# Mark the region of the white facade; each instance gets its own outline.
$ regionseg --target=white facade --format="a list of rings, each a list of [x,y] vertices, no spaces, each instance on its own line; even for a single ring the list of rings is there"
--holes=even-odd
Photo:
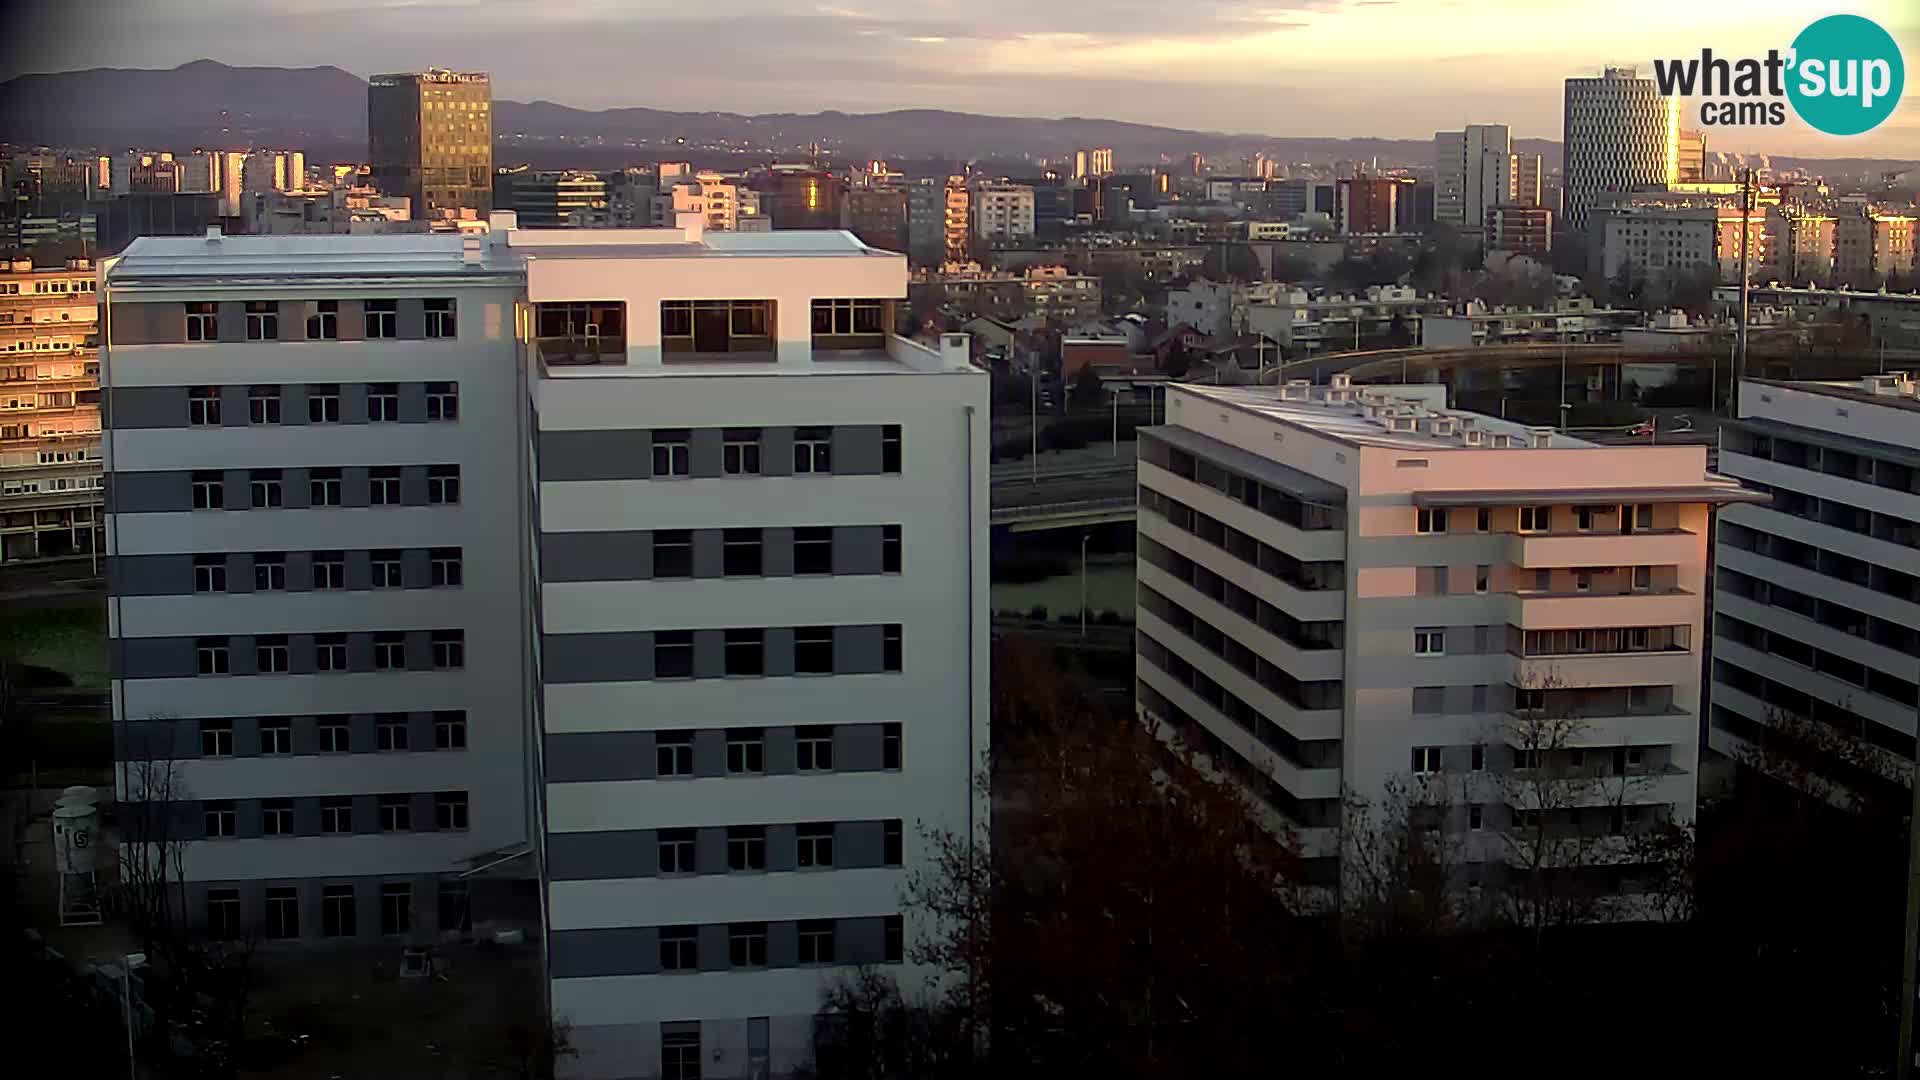
[[[1627,192],[1639,187],[1671,185],[1678,180],[1678,100],[1660,95],[1655,80],[1639,78],[1633,68],[1609,68],[1601,78],[1569,78],[1565,82],[1562,189],[1562,219],[1569,230],[1585,229],[1589,210],[1603,194]]]
[[[1032,237],[1035,227],[1035,194],[1030,186],[1006,184],[984,184],[974,188],[972,193],[973,233],[978,239],[1010,241]]]
[[[1599,228],[1602,273],[1610,279],[1627,269],[1641,276],[1654,277],[1707,267],[1719,278],[1738,280],[1742,234],[1741,210],[1722,207],[1636,207],[1605,210]],[[1770,262],[1770,236],[1764,211],[1755,210],[1747,217],[1746,234],[1751,266],[1756,271]]]
[[[1352,388],[1337,375],[1331,387],[1171,388],[1166,426],[1141,433],[1139,707],[1247,782],[1315,857],[1337,852],[1344,797],[1383,802],[1390,785],[1447,784],[1452,816],[1441,825],[1461,839],[1470,877],[1498,883],[1523,816],[1541,810],[1547,830],[1596,829],[1613,836],[1693,816],[1707,535],[1710,507],[1744,494],[1706,473],[1703,447],[1606,447],[1443,407],[1443,387]],[[1617,787],[1611,801],[1540,807],[1516,783],[1529,749],[1548,767]],[[1568,720],[1555,744],[1527,746],[1514,726],[1517,714],[1544,712]]]
[[[1502,124],[1468,125],[1461,131],[1438,132],[1434,135],[1436,176],[1435,189],[1435,219],[1462,229],[1478,230],[1484,227],[1488,208],[1514,201],[1515,180],[1510,128]]]
[[[905,261],[838,232],[709,233],[695,214],[682,229],[528,231],[498,213],[488,235],[141,239],[107,270],[111,595],[125,801],[140,802],[135,763],[164,752],[182,777],[167,819],[188,830],[189,914],[278,938],[395,941],[544,919],[549,999],[580,1053],[560,1065],[580,1077],[648,1077],[697,1059],[705,1076],[783,1076],[807,1061],[822,987],[853,964],[887,965],[910,990],[931,974],[903,963],[921,927],[902,909],[902,885],[928,855],[923,828],[983,836],[986,809],[971,785],[987,745],[987,383],[959,334],[932,350],[889,333],[907,282]]]
[[[1920,404],[1911,379],[1896,374],[1850,383],[1744,381],[1739,388],[1739,419],[1726,424],[1719,463],[1727,474],[1772,494],[1772,503],[1727,509],[1717,534],[1714,650],[1710,747],[1723,754],[1762,764],[1754,753],[1769,747],[1769,734],[1784,717],[1825,729],[1834,743],[1813,766],[1840,794],[1869,795],[1872,784],[1904,783],[1904,767],[1912,758],[1920,648]],[[1845,743],[1855,748],[1844,755],[1832,752]]]
[[[0,562],[78,555],[92,550],[100,513],[101,465],[95,274],[86,260],[74,259],[63,269],[37,269],[25,258],[0,264]]]

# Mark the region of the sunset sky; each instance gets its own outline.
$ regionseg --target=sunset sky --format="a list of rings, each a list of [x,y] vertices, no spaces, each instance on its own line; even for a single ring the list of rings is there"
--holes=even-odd
[[[910,4],[849,0],[826,4],[715,0],[704,4],[642,0],[66,0],[40,6],[50,22],[0,48],[0,75],[95,66],[166,67],[204,57],[232,64],[342,67],[357,74],[438,66],[492,71],[497,97],[596,107],[624,105],[746,112],[941,108],[1025,116],[1094,116],[1203,129],[1294,135],[1423,137],[1468,122],[1508,122],[1518,136],[1560,137],[1561,79],[1615,63],[1650,68],[1653,57],[1697,55],[1702,45],[1736,57],[1784,47],[1814,17],[1846,10],[1876,19],[1900,41],[1909,68],[1903,107],[1877,131],[1850,139],[1824,137],[1801,126],[1715,133],[1718,148],[1818,155],[1920,157],[1920,2],[1880,0],[1828,7],[1799,0],[1750,0],[1742,4],[1631,0],[1571,4],[1496,0],[915,0]]]

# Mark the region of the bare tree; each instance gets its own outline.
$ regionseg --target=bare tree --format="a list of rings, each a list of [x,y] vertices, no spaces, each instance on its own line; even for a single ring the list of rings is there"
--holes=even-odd
[[[1770,776],[1798,796],[1857,813],[1876,809],[1872,804],[1912,788],[1913,762],[1867,741],[1864,736],[1866,720],[1853,713],[1844,705],[1823,718],[1770,706],[1761,739],[1743,744],[1733,755],[1741,764]]]

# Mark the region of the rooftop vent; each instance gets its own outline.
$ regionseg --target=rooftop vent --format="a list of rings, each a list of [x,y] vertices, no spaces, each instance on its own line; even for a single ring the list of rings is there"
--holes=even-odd
[[[468,266],[479,266],[482,261],[482,240],[480,236],[468,234],[462,236],[462,253],[463,263]]]
[[[1555,431],[1550,427],[1535,427],[1527,428],[1528,444],[1529,448],[1548,448],[1552,446]]]
[[[1337,390],[1346,390],[1351,388],[1351,376],[1346,373],[1335,373],[1330,378],[1330,387]]]
[[[205,240],[209,243],[217,243],[221,241],[222,237],[222,233],[221,226],[217,224],[209,224],[206,229],[205,234]]]
[[[1483,430],[1473,427],[1463,427],[1458,434],[1462,446],[1475,447],[1484,446],[1486,434]]]
[[[1427,420],[1427,429],[1429,433],[1437,437],[1443,437],[1450,438],[1456,436],[1459,426],[1459,422],[1455,417],[1441,416],[1435,416]]]
[[[1411,416],[1392,416],[1388,422],[1388,429],[1393,432],[1406,433],[1411,433],[1417,430],[1417,419]]]
[[[1295,379],[1286,381],[1280,388],[1280,398],[1284,401],[1308,401],[1312,385],[1306,380]]]

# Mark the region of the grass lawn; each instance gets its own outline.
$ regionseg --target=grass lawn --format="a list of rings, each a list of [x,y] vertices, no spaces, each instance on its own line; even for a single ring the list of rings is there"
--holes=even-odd
[[[109,674],[104,603],[67,607],[40,608],[0,613],[0,653],[27,664],[49,668],[67,674],[76,689],[102,690],[107,687]]]

